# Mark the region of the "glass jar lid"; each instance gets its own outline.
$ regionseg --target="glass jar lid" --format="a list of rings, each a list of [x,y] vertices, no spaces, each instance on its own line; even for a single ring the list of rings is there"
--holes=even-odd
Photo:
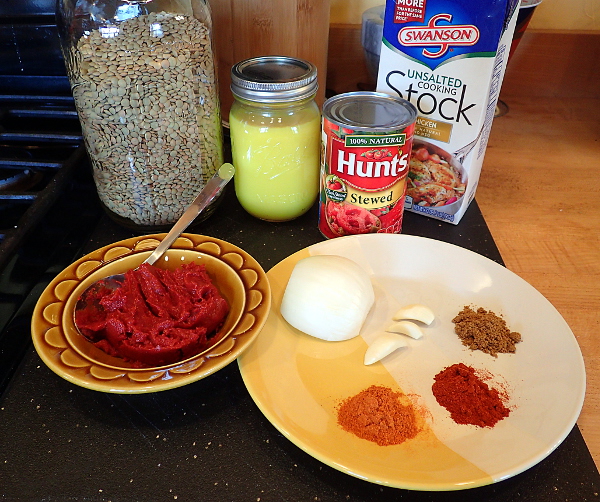
[[[293,101],[304,99],[316,93],[318,87],[316,67],[308,61],[284,56],[262,56],[241,61],[233,66],[231,72],[231,89],[234,95],[247,100],[266,103],[270,102]]]

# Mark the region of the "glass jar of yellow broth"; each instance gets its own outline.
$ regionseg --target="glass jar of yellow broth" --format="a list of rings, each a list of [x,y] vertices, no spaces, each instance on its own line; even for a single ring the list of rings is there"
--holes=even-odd
[[[315,202],[319,188],[320,152],[320,111],[314,100],[318,85],[316,67],[309,62],[295,58],[279,56],[265,56],[245,60],[233,66],[231,73],[231,89],[235,99],[230,112],[229,120],[233,162],[236,169],[234,181],[237,198],[246,211],[257,218],[270,221],[287,221],[304,214]]]

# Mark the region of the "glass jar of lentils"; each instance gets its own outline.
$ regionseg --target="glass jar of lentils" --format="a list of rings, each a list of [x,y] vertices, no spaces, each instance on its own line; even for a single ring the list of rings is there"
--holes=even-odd
[[[63,54],[99,197],[109,215],[124,226],[142,231],[158,231],[166,229],[178,219],[223,161],[222,132],[214,58],[211,42],[212,22],[208,0],[187,0],[175,2],[167,0],[57,0],[57,16]],[[202,216],[207,217],[214,209],[214,203]]]

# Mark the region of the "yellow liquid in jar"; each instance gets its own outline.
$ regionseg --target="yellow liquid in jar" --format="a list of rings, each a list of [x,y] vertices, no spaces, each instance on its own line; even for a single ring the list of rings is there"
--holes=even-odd
[[[284,221],[293,219],[305,213],[315,201],[319,187],[320,153],[320,114],[317,105],[302,108],[298,113],[288,114],[276,113],[269,116],[249,111],[246,107],[238,106],[235,102],[230,114],[230,129],[233,163],[236,170],[234,181],[237,198],[246,211],[257,218],[272,221]]]

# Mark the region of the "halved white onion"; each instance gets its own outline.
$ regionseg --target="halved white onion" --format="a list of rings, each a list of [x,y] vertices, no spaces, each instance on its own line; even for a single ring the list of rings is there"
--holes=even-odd
[[[407,346],[406,342],[398,335],[390,333],[383,333],[378,336],[368,348],[365,354],[364,361],[364,365],[370,365],[382,359],[399,348]]]
[[[350,339],[358,335],[373,304],[375,297],[373,287],[368,275],[358,264],[347,258],[334,255],[317,255],[302,259],[294,267],[283,296],[280,312],[286,321],[295,328],[309,335],[328,341],[338,341]]]
[[[403,307],[398,310],[393,316],[393,320],[398,321],[406,319],[416,320],[428,325],[432,323],[435,317],[433,311],[426,306],[419,304],[412,304]]]

